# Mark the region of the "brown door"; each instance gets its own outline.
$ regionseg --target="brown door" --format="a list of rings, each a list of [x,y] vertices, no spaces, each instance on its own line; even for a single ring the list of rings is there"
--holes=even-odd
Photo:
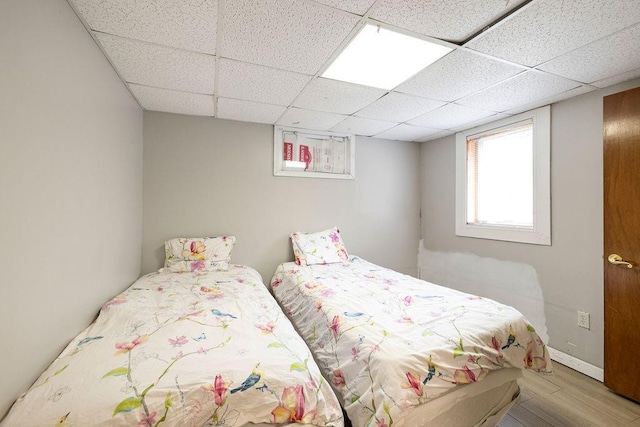
[[[640,216],[640,88],[604,97],[604,287],[604,384],[612,390],[633,400],[640,401]]]

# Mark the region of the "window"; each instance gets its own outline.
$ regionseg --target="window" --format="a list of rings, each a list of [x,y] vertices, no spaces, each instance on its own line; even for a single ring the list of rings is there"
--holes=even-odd
[[[326,132],[274,126],[274,176],[346,179],[355,179],[355,135],[330,132]]]
[[[489,239],[546,245],[551,245],[550,222],[550,108],[548,106],[456,134],[456,235]]]

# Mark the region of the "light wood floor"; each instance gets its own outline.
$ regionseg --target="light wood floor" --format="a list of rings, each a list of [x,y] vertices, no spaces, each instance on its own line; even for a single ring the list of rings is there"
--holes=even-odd
[[[640,405],[622,397],[610,391],[600,382],[562,365],[553,362],[554,374],[538,374],[531,372],[525,372],[523,379],[519,380],[521,391],[521,398],[519,402],[500,423],[499,427],[587,426],[625,426],[640,427]]]

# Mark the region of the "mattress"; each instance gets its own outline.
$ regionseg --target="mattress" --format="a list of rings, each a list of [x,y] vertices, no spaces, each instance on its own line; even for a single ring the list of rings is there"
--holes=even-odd
[[[203,273],[155,273],[144,276],[122,293],[104,304],[96,321],[74,339],[25,394],[17,400],[3,422],[3,426],[31,426],[60,424],[82,426],[108,425],[187,426],[217,425],[236,426],[260,424],[343,426],[342,410],[330,386],[322,376],[309,350],[262,282],[259,274],[251,268],[234,264],[229,270]]]
[[[278,267],[271,282],[274,295],[309,346],[323,372],[332,384],[354,426],[391,426],[438,425],[446,419],[432,418],[436,415],[446,417],[440,405],[449,408],[471,389],[482,391],[468,399],[481,403],[471,419],[453,425],[482,425],[503,415],[517,393],[516,380],[503,373],[529,369],[548,373],[551,367],[548,350],[534,329],[516,309],[494,301],[433,284],[379,266],[353,256],[349,262],[321,265],[299,266],[294,263],[284,263]],[[495,402],[496,392],[483,393],[482,384],[489,386],[500,377],[499,385],[503,398]],[[471,404],[462,404],[465,413],[471,413]]]
[[[414,426],[483,427],[493,427],[498,425],[502,419],[517,402],[520,396],[520,392],[517,379],[522,377],[522,370],[515,368],[507,368],[500,370],[492,371],[481,381],[456,387],[425,404],[417,407],[403,418],[403,425]]]

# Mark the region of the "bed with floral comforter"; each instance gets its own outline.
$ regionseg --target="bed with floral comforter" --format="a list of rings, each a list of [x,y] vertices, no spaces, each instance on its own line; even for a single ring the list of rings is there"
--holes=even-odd
[[[377,266],[355,256],[348,262],[323,265],[299,266],[292,262],[281,264],[276,271],[271,283],[274,294],[307,342],[320,366],[336,390],[351,421],[357,426],[399,426],[410,411],[459,386],[482,381],[491,371],[511,367],[541,371],[550,371],[550,363],[548,351],[534,329],[517,310],[494,301],[436,285]]]
[[[229,270],[203,273],[153,273],[142,277],[128,289],[105,304],[96,321],[73,341],[14,405],[2,424],[25,426],[61,424],[79,426],[99,425],[190,426],[214,425],[239,426],[249,423],[298,423],[319,426],[343,426],[341,408],[330,386],[323,378],[308,349],[267,289],[256,270],[233,264]]]

